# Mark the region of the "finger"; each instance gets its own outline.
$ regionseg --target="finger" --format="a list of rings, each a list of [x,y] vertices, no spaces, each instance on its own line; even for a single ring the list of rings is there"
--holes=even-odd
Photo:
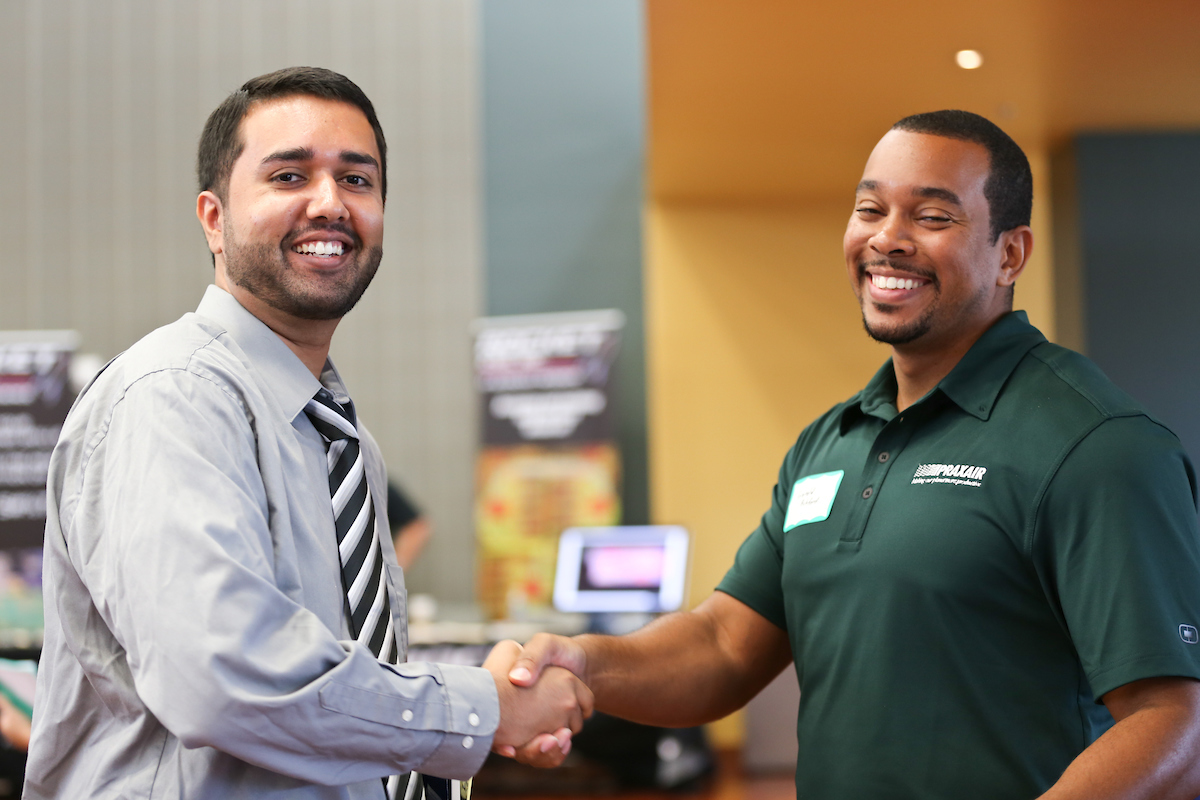
[[[492,752],[507,758],[515,758],[516,754],[516,748],[511,745],[497,745],[492,746]]]
[[[571,742],[567,738],[565,746],[560,744],[556,737],[543,733],[518,749],[515,757],[518,762],[540,768],[549,768],[559,766],[570,752]]]

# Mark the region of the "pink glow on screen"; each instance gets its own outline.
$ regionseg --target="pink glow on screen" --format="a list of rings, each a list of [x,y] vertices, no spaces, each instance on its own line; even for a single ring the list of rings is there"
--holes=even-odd
[[[660,546],[608,546],[585,548],[584,557],[586,568],[587,582],[597,589],[629,588],[640,589],[657,589],[661,582],[664,563],[664,549]]]

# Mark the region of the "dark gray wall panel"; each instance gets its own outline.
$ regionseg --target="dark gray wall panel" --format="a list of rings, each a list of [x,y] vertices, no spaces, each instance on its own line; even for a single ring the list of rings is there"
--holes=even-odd
[[[1195,245],[1200,218],[1200,133],[1081,135],[1076,147],[1087,354],[1119,385],[1145,405],[1178,434],[1193,459],[1200,457],[1200,419],[1195,411],[1200,398],[1200,312],[1191,291],[1200,272],[1200,252]]]
[[[619,443],[622,451],[625,522],[648,522],[641,218],[644,153],[644,20],[641,0],[488,0],[482,4],[487,314],[496,315],[567,311],[614,307],[624,311],[627,321],[615,379]]]

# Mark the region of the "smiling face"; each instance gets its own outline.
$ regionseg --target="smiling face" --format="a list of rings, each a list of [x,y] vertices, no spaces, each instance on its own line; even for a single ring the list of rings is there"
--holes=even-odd
[[[939,136],[894,130],[883,137],[870,156],[856,192],[855,207],[844,236],[844,250],[849,277],[861,307],[865,329],[874,339],[891,344],[899,351],[968,348],[995,320],[1011,309],[1011,288],[1023,267],[1030,241],[1027,226],[1001,233],[994,244],[991,240],[989,207],[983,191],[989,172],[989,157],[983,145]]]
[[[307,320],[338,320],[354,306],[373,278],[382,256],[383,212],[379,160],[374,133],[363,112],[351,104],[304,95],[296,95],[253,104],[238,129],[243,148],[231,171],[224,201],[211,192],[200,193],[198,212],[216,262],[218,284],[230,291],[245,307],[273,328],[293,328]]]

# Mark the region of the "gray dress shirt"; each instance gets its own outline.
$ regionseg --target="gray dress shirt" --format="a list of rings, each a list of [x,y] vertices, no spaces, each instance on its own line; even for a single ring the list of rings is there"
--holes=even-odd
[[[210,286],[196,312],[150,334],[114,361],[76,402],[51,461],[44,569],[46,628],[24,797],[29,798],[382,798],[381,776],[411,770],[463,779],[475,773],[488,752],[499,715],[495,684],[486,669],[427,663],[382,664],[349,636],[322,440],[302,409],[321,385],[282,341],[228,293]],[[360,426],[399,645],[406,647],[404,578],[394,558],[384,512],[385,476],[378,446]],[[331,363],[320,381],[338,397],[347,393]]]

